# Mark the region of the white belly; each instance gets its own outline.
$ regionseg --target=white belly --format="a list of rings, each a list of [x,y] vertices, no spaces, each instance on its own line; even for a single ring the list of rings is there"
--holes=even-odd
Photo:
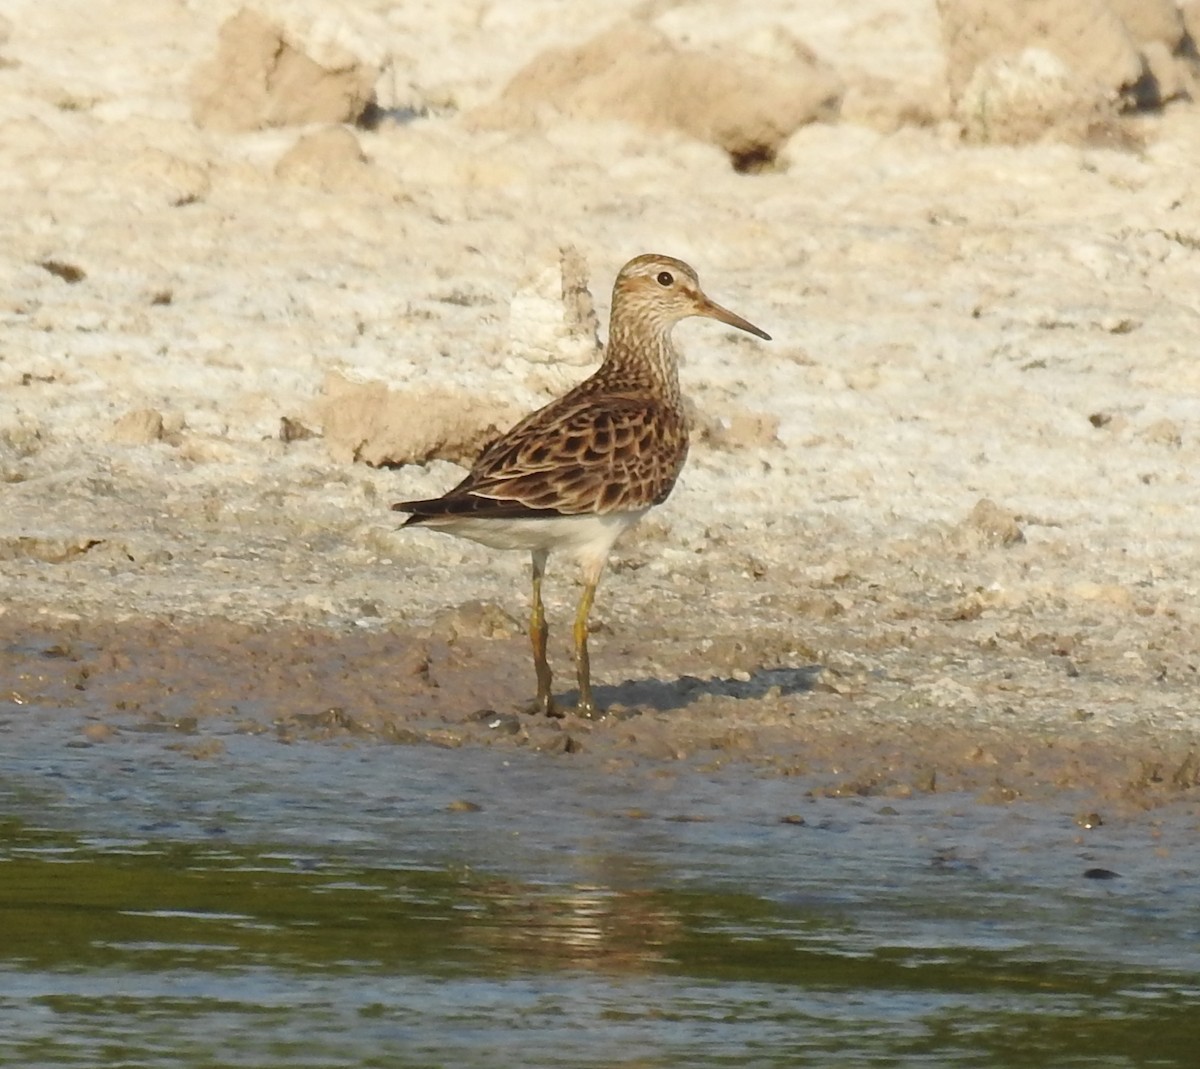
[[[602,568],[612,545],[624,531],[638,522],[648,509],[604,514],[504,519],[451,516],[426,521],[423,526],[472,540],[495,549],[540,552],[565,551],[572,554],[586,567]]]

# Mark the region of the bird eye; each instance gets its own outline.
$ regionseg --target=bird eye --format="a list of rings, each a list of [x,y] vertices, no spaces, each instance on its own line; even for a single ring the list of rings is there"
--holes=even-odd
[[[674,277],[670,272],[662,271],[657,276],[657,280],[660,285],[664,287],[670,287],[674,282]]]

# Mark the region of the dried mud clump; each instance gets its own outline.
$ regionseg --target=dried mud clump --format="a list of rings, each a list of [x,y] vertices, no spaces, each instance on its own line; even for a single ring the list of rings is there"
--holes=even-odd
[[[436,458],[466,465],[518,415],[512,408],[450,391],[403,391],[391,389],[383,381],[354,382],[335,372],[327,375],[318,408],[328,449],[339,462],[361,461],[374,466],[395,466],[425,463]]]
[[[599,337],[599,322],[589,285],[587,265],[581,252],[574,245],[561,248],[558,267],[537,267],[519,286],[510,303],[510,355],[535,364],[580,366],[592,364],[598,360],[602,347]]]
[[[115,443],[130,445],[143,445],[161,441],[164,436],[164,422],[161,413],[153,409],[138,409],[126,413],[114,423],[110,436]]]
[[[387,181],[368,161],[354,132],[337,124],[305,134],[280,158],[275,168],[275,176],[286,183],[332,192],[347,192],[357,190],[386,192]]]
[[[373,100],[373,88],[380,74],[380,65],[335,42],[321,45],[303,40],[283,26],[250,9],[244,9],[221,25],[217,55],[196,70],[191,87],[193,117],[199,126],[232,132],[301,124],[354,122]]]
[[[1078,142],[1102,135],[1117,125],[1122,111],[1157,106],[1173,98],[1188,95],[1196,75],[1182,16],[1171,0],[1134,3],[1130,0],[1015,0],[1001,5],[984,0],[938,0],[950,97],[966,141],[1014,144],[1033,141],[1047,135]]]
[[[286,184],[336,194],[381,198],[400,202],[406,195],[402,183],[385,169],[375,166],[364,152],[358,137],[352,129],[342,125],[331,125],[306,132],[280,157],[275,167],[275,178]]]
[[[1025,542],[1025,535],[1015,514],[986,497],[978,501],[964,521],[953,530],[951,542],[959,548],[967,550],[1011,546]]]
[[[474,120],[483,127],[518,128],[536,125],[546,113],[584,120],[623,120],[653,131],[674,130],[721,147],[739,171],[755,171],[773,164],[778,150],[791,134],[806,124],[836,116],[843,90],[840,80],[799,41],[790,38],[792,56],[787,61],[744,53],[680,50],[654,28],[633,22],[621,24],[578,47],[554,49],[539,55],[513,78],[497,102],[475,113]]]
[[[11,561],[23,559],[34,560],[49,564],[60,564],[74,559],[90,551],[93,547],[101,544],[101,540],[82,535],[66,533],[37,533],[0,536],[0,561]]]

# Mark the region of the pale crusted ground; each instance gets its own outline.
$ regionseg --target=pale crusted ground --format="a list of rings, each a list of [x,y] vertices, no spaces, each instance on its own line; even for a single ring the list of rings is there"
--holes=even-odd
[[[1200,111],[1185,102],[1126,123],[1122,149],[1061,144],[964,147],[948,114],[934,8],[881,0],[855,22],[818,4],[779,4],[754,19],[715,2],[664,9],[656,25],[679,43],[746,42],[785,22],[844,83],[861,120],[808,125],[785,141],[776,171],[738,175],[723,151],[683,135],[614,122],[555,119],[514,132],[473,121],[519,67],[544,49],[582,40],[612,4],[527,3],[369,6],[332,36],[373,42],[398,57],[385,102],[425,116],[355,133],[367,163],[343,153],[275,169],[305,130],[226,134],[192,124],[189,73],[213,54],[222,10],[205,5],[7,4],[10,38],[0,46],[0,178],[7,218],[0,260],[0,554],[3,630],[53,641],[57,621],[74,619],[71,641],[105,645],[110,621],[227,619],[262,627],[303,628],[462,639],[491,673],[457,715],[515,704],[532,689],[522,635],[527,562],[425,532],[399,534],[390,501],[444,490],[461,471],[443,460],[389,472],[346,461],[319,438],[280,442],[281,416],[320,430],[322,384],[331,370],[413,391],[443,390],[480,407],[530,408],[585,372],[575,358],[553,365],[524,358],[526,319],[509,311],[571,244],[585,255],[602,321],[612,274],[630,255],[659,250],[693,262],[711,295],[774,334],[769,345],[696,320],[679,328],[686,386],[706,430],[673,497],[620,550],[598,600],[594,671],[625,705],[648,701],[668,711],[665,748],[686,752],[744,729],[765,732],[727,747],[763,760],[843,723],[849,746],[871,732],[954,729],[955,747],[934,761],[902,754],[912,767],[988,762],[969,741],[972,728],[1061,747],[1098,741],[1151,754],[1166,746],[1183,790],[1197,778],[1182,762],[1200,731],[1196,705],[1200,381],[1194,346],[1200,324]],[[28,649],[1,664],[0,699],[41,694]],[[573,593],[560,569],[550,598],[552,620],[565,623]],[[894,126],[880,79],[925,123]],[[515,617],[508,622],[454,607],[480,598]],[[554,649],[562,680],[570,679],[562,625]],[[723,679],[706,697],[682,676]],[[996,503],[990,519],[967,520],[983,498]]]

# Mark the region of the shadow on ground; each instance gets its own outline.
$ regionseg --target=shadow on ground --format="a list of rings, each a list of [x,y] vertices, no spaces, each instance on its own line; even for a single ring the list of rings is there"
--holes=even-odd
[[[648,709],[660,712],[677,711],[685,708],[704,696],[722,697],[743,700],[760,700],[774,690],[782,696],[812,690],[824,669],[820,664],[801,667],[762,668],[749,675],[748,679],[722,678],[701,678],[689,675],[680,676],[673,680],[627,680],[615,685],[599,685],[594,688],[595,699],[600,708],[620,707],[631,709]],[[572,706],[578,701],[578,690],[563,695],[563,705]]]

